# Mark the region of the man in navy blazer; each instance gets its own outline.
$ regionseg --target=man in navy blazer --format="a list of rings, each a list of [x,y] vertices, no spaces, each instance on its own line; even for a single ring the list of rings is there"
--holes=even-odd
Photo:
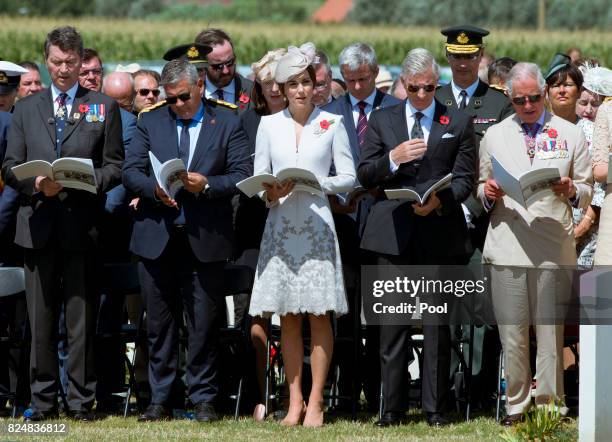
[[[377,264],[383,272],[388,266],[460,264],[460,258],[472,250],[461,204],[473,190],[476,172],[476,154],[474,128],[471,119],[465,114],[447,107],[434,99],[439,73],[434,57],[425,49],[418,48],[410,51],[404,61],[401,78],[408,97],[405,103],[383,109],[373,114],[365,140],[358,172],[359,181],[367,188],[394,189],[406,187],[416,188],[421,194],[431,185],[451,172],[452,180],[449,188],[432,193],[422,205],[403,200],[389,200],[381,190],[369,215],[362,238],[361,247],[375,254]],[[446,423],[443,417],[449,394],[450,352],[450,329],[447,323],[432,324],[435,320],[424,315],[423,333],[422,406],[430,426],[440,426]],[[406,368],[413,352],[409,347],[410,325],[381,325],[380,354],[384,401],[384,414],[376,425],[385,426],[402,423],[406,404],[406,389],[402,387],[407,378]]]
[[[139,274],[147,311],[148,338],[150,351],[149,378],[151,389],[151,404],[139,421],[152,421],[168,418],[172,386],[178,379],[178,342],[184,307],[189,337],[188,345],[187,378],[189,399],[196,407],[196,420],[207,423],[217,419],[214,406],[218,390],[216,362],[217,350],[216,308],[223,300],[223,269],[226,261],[231,258],[233,233],[231,197],[236,191],[236,183],[251,175],[247,140],[238,118],[226,112],[216,112],[201,97],[202,84],[195,67],[185,60],[175,59],[166,64],[162,72],[162,82],[167,94],[166,105],[142,114],[129,148],[123,170],[123,184],[139,198],[130,249],[140,257]],[[185,162],[188,171],[180,176],[184,186],[173,199],[160,188],[151,169],[149,151],[162,163],[178,157]]]
[[[355,43],[343,49],[339,57],[340,70],[347,85],[348,93],[321,108],[327,111],[342,116],[349,140],[355,166],[359,164],[362,145],[370,116],[374,110],[401,103],[401,101],[376,89],[375,81],[379,71],[379,67],[374,49],[366,43]],[[359,204],[340,204],[336,196],[330,196],[330,204],[332,209],[341,252],[350,310],[349,314],[339,319],[339,328],[341,333],[352,333],[357,316],[352,313],[359,298],[360,282],[360,265],[367,263],[359,248],[360,238],[373,198],[370,194],[360,198]],[[378,359],[378,328],[368,327],[367,332],[365,365],[368,376],[363,376],[364,389],[369,408],[373,410],[377,407],[379,387],[379,378],[370,374],[379,372]],[[346,357],[341,357],[340,373],[340,389],[344,394],[352,381],[357,388],[356,395],[358,399],[360,381],[352,378],[353,366],[362,366],[352,361],[350,349],[346,349]],[[344,354],[345,348],[338,348],[339,354]]]

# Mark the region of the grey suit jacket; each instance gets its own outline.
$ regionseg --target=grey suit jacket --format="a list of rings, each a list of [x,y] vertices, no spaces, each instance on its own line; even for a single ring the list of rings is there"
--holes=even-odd
[[[24,247],[37,249],[45,246],[53,234],[63,248],[69,250],[84,250],[94,247],[97,239],[97,227],[103,207],[103,194],[119,182],[121,177],[121,167],[124,157],[121,134],[121,121],[117,103],[105,95],[79,87],[75,97],[64,133],[61,150],[61,157],[92,158],[98,185],[98,194],[65,188],[59,195],[49,198],[34,189],[35,178],[19,181],[11,171],[12,167],[34,159],[52,162],[56,159],[54,115],[51,91],[47,89],[19,101],[16,105],[9,134],[8,145],[2,171],[7,183],[20,193],[20,206],[17,217],[16,243]],[[104,121],[86,122],[83,107],[92,104],[105,104],[106,116]]]

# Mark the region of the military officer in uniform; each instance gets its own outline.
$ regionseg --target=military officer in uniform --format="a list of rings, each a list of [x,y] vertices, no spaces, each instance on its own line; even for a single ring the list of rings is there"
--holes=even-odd
[[[506,95],[500,89],[494,88],[479,80],[478,69],[484,50],[483,38],[489,34],[488,30],[468,25],[461,25],[442,29],[441,33],[447,37],[445,47],[447,60],[452,70],[452,81],[436,90],[435,98],[449,108],[457,108],[469,114],[473,120],[477,149],[487,129],[515,112]],[[497,356],[500,350],[499,339],[496,330],[486,327],[476,327],[473,343],[476,354],[487,354],[482,360],[476,358],[473,362],[473,373],[481,384],[480,397],[475,399],[483,405],[487,406],[496,387],[497,377]],[[478,249],[482,252],[490,218],[481,203],[472,195],[462,203],[474,251]],[[471,259],[475,262],[480,262],[480,255],[475,252],[473,256],[465,255],[463,261],[467,264]],[[467,336],[469,329],[463,328],[463,334]],[[458,328],[455,334],[462,334]],[[471,385],[475,385],[475,379]]]
[[[201,74],[208,65],[206,55],[211,52],[212,47],[196,43],[190,43],[177,46],[170,49],[164,54],[163,59],[169,61],[176,59],[185,59],[195,66],[199,73]],[[237,115],[240,109],[238,105],[219,99],[208,97],[206,99],[208,105],[214,108],[224,109],[228,110]],[[154,108],[161,106],[158,102]],[[202,88],[202,95],[204,98],[204,91]]]

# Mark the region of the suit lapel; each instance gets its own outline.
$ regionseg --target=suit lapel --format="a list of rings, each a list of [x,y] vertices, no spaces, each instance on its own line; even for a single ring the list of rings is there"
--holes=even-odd
[[[475,114],[470,111],[474,111],[482,107],[483,103],[483,98],[486,93],[488,87],[484,82],[479,81],[479,83],[466,108],[467,112],[468,110],[471,115]]]
[[[72,104],[71,110],[62,139],[62,144],[67,140],[84,118],[84,115],[78,118],[74,118],[74,113],[80,113],[79,106],[89,102],[88,90],[79,86]]]
[[[390,120],[391,126],[393,131],[396,136],[398,144],[403,142],[409,139],[407,120],[406,119],[405,105],[398,105],[393,107],[393,111],[390,116]]]
[[[385,95],[384,93],[377,89],[373,103],[373,110],[379,109],[382,105],[383,99]]]
[[[216,122],[214,112],[212,108],[204,103],[204,112],[199,134],[198,138],[190,165],[189,170],[197,170],[199,162],[210,148],[212,146],[214,130]],[[178,144],[177,146],[177,152],[178,150]]]
[[[515,170],[523,172],[531,169],[533,165],[530,161],[526,149],[524,135],[517,116],[512,117],[512,123],[505,128],[506,135],[505,139],[508,146],[504,149],[508,154],[507,156],[511,157],[510,161],[512,161],[516,166]],[[504,155],[505,162],[509,162],[508,161]]]
[[[434,153],[437,148],[444,133],[448,125],[442,125],[439,121],[441,116],[445,113],[446,109],[443,105],[436,101],[435,102],[435,109],[432,123],[430,133],[428,139],[426,156],[431,157]]]
[[[436,99],[443,104],[448,108],[457,108],[456,102],[452,93],[452,88],[450,83],[441,87],[437,90],[436,95]]]
[[[50,87],[45,93],[41,93],[39,96],[38,110],[53,144],[53,151],[55,152],[56,137],[54,121],[53,107],[51,89]]]

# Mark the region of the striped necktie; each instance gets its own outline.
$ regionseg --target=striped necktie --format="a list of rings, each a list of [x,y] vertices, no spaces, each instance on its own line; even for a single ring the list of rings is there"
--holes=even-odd
[[[368,122],[365,110],[367,103],[363,101],[357,102],[359,109],[359,115],[357,123],[357,131],[359,147],[361,148],[363,144],[366,130],[368,126]]]

